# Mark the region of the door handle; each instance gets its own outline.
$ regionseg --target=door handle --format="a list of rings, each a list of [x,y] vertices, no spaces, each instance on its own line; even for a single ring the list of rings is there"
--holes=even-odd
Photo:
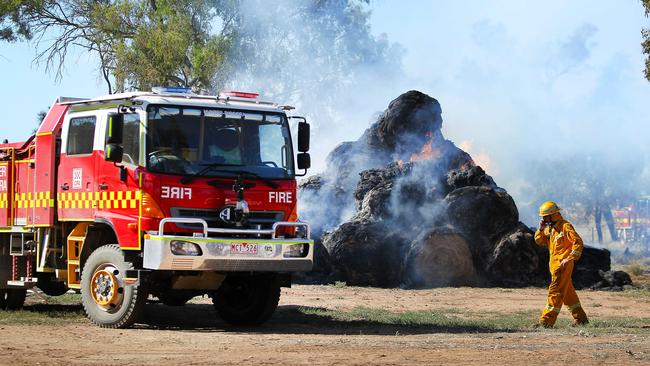
[[[102,190],[107,190],[108,188],[108,184],[102,183],[103,184],[99,184],[99,188]]]
[[[69,186],[68,183],[65,183],[61,185],[61,189],[65,191],[68,190],[69,190]]]

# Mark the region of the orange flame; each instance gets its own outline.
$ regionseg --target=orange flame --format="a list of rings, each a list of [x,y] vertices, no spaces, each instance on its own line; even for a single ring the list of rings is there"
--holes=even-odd
[[[432,143],[433,138],[432,133],[428,132],[427,135],[427,139],[420,151],[411,155],[410,160],[412,162],[414,161],[431,160],[439,156],[441,152],[439,148],[434,149]]]
[[[476,165],[482,167],[486,172],[491,171],[494,173],[495,168],[492,165],[492,161],[489,155],[484,151],[475,151],[473,148],[473,141],[469,140],[465,140],[459,144],[459,148],[460,148],[470,154]]]

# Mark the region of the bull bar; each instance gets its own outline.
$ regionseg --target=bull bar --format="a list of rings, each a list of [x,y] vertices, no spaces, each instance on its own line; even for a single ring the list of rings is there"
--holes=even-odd
[[[249,229],[211,228],[203,218],[165,218],[160,221],[158,232],[146,233],[144,240],[143,263],[144,268],[155,270],[214,271],[256,271],[287,272],[310,271],[313,265],[314,243],[310,236],[310,228],[308,224],[299,222],[287,222],[283,221],[274,223],[271,229]],[[196,224],[202,226],[202,230],[191,235],[166,235],[164,230],[167,224]],[[173,241],[192,244],[199,248],[198,255],[180,255],[172,252]],[[278,229],[283,227],[305,228],[305,238],[285,238],[277,235]],[[245,237],[226,237],[218,235],[232,235]],[[294,256],[297,248],[300,256]],[[261,236],[271,236],[265,239]],[[218,236],[209,236],[214,233]]]

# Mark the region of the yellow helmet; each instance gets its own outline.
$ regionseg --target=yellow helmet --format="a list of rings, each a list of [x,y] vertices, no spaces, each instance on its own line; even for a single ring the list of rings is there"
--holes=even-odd
[[[556,203],[551,201],[547,201],[542,204],[539,208],[539,216],[543,217],[544,216],[553,215],[551,214],[558,213],[561,209],[557,205]]]

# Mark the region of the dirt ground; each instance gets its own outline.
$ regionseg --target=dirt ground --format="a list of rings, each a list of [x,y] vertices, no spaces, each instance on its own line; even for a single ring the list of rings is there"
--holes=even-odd
[[[216,364],[260,365],[275,364],[300,365],[377,364],[381,365],[430,364],[500,365],[505,364],[556,364],[561,361],[582,364],[650,365],[650,296],[617,292],[580,291],[581,300],[594,325],[600,319],[630,319],[631,327],[588,327],[579,329],[570,327],[566,310],[561,313],[556,329],[537,329],[525,327],[509,331],[494,331],[487,328],[395,325],[378,321],[344,321],[320,315],[319,311],[348,312],[361,307],[397,313],[413,311],[454,313],[459,317],[525,316],[533,325],[537,313],[545,304],[545,289],[499,289],[447,288],[428,290],[395,290],[334,286],[296,286],[283,290],[280,306],[273,319],[261,328],[247,329],[229,327],[219,320],[207,299],[196,298],[184,307],[169,307],[158,304],[147,305],[145,321],[133,329],[121,330],[100,329],[80,317],[69,324],[61,322],[54,325],[0,323],[0,365],[88,365],[193,365]],[[79,312],[80,306],[68,305],[70,310]],[[318,310],[304,312],[297,309]]]

